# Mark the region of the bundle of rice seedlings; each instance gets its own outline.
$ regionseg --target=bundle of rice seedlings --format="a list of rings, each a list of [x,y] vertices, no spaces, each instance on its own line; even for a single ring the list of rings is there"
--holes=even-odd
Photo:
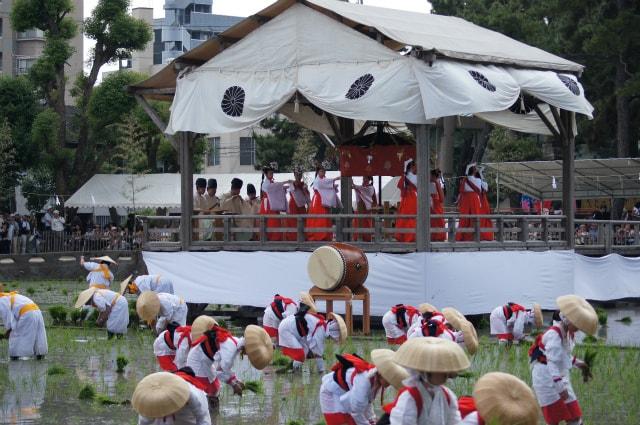
[[[261,381],[244,381],[245,389],[252,392],[256,394],[262,394],[264,391],[263,382]]]
[[[127,366],[129,362],[127,358],[123,356],[118,356],[116,360],[117,368],[117,373],[122,373],[125,371],[125,367]]]
[[[586,365],[586,367],[582,369],[583,380],[586,384],[589,380],[593,378],[592,371],[594,364],[595,359],[597,355],[597,351],[588,348],[585,353],[583,361]]]
[[[91,401],[95,399],[97,395],[96,392],[95,388],[91,385],[87,384],[82,387],[82,388],[79,393],[78,398],[81,400],[86,400]]]

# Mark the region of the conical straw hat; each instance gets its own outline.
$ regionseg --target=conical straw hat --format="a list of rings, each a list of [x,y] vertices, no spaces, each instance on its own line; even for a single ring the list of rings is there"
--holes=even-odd
[[[466,320],[465,316],[456,309],[452,307],[446,307],[442,309],[442,313],[445,318],[455,329],[460,330],[461,328],[461,324]]]
[[[97,290],[98,289],[94,287],[90,287],[80,293],[74,307],[76,308],[80,308],[86,304],[91,298]]]
[[[90,258],[90,260],[95,261],[106,262],[117,265],[117,262],[114,260],[109,256],[103,256],[99,257],[94,257]]]
[[[123,295],[125,294],[127,287],[129,284],[129,283],[133,277],[133,275],[129,275],[126,279],[121,282],[120,287],[120,294]]]
[[[274,349],[272,340],[268,333],[261,327],[254,325],[248,325],[244,331],[245,345],[245,350],[250,362],[254,368],[261,370],[272,362]]]
[[[568,318],[578,329],[590,335],[594,335],[597,331],[598,321],[597,315],[593,307],[582,297],[575,295],[565,295],[557,298],[556,302],[562,314]]]
[[[139,317],[143,320],[149,323],[155,321],[160,310],[160,300],[158,296],[155,292],[151,291],[144,291],[138,298],[136,304],[136,310]]]
[[[138,383],[134,391],[131,402],[134,409],[139,414],[149,418],[162,418],[174,414],[184,407],[190,396],[190,392],[189,385],[186,381],[175,375],[167,372],[158,372],[147,376]]]
[[[401,345],[399,349],[394,355],[393,360],[400,365],[417,371],[430,372],[458,372],[468,368],[470,365],[469,359],[462,349],[454,342],[440,338],[426,337],[419,337],[410,339]]]
[[[334,319],[338,325],[339,329],[340,336],[339,337],[339,344],[343,344],[346,340],[348,336],[348,332],[346,324],[343,318],[338,314],[331,312],[333,313],[329,313],[328,318],[330,319]]]
[[[533,392],[523,381],[512,375],[500,372],[493,372],[484,375],[476,382],[473,392],[473,396],[479,415],[488,423],[515,425],[538,425],[539,413],[540,409]]]
[[[434,306],[428,303],[421,303],[417,308],[421,314],[428,313],[426,312],[434,313],[432,312],[437,312],[437,308]]]
[[[301,292],[300,297],[300,302],[303,303],[309,307],[309,311],[313,313],[317,313],[317,309],[313,299],[309,293],[307,292]]]
[[[407,370],[393,361],[393,359],[395,352],[389,349],[375,349],[371,351],[371,356],[372,362],[376,367],[379,374],[396,389],[399,389],[403,387],[402,381],[408,378],[409,374]]]
[[[535,319],[535,325],[538,329],[539,328],[543,327],[544,321],[542,312],[541,307],[538,303],[534,303],[533,306],[534,315]]]
[[[465,346],[468,352],[472,355],[476,353],[478,348],[478,341],[474,326],[471,322],[465,320],[465,321],[461,323],[461,330],[463,334]]]
[[[202,336],[205,332],[213,328],[213,326],[218,325],[217,321],[213,317],[205,315],[201,315],[196,318],[193,322],[191,328],[191,338],[192,342],[196,340]]]

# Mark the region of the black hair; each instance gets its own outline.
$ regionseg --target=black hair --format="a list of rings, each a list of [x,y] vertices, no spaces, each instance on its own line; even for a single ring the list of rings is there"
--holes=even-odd
[[[560,312],[561,311],[558,310],[554,311],[552,316],[551,325],[553,325],[553,322],[556,321],[561,321]]]
[[[413,160],[406,164],[404,175],[405,177],[403,183],[404,188],[406,191],[407,185],[407,179],[406,177],[412,167],[414,166],[415,162],[414,160]]]
[[[256,189],[254,185],[250,183],[248,185],[247,183],[246,190],[247,194],[256,194]]]
[[[207,188],[216,188],[217,190],[217,180],[214,178],[210,178],[207,183]]]
[[[197,178],[195,184],[196,188],[206,188],[207,184],[207,183],[206,179],[202,178]]]
[[[240,190],[241,189],[243,185],[243,181],[241,179],[237,178],[233,178],[231,182],[231,189],[236,189]]]

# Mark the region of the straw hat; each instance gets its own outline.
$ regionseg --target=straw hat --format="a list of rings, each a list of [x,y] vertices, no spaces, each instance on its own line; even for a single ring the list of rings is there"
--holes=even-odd
[[[543,326],[544,322],[543,316],[542,312],[541,307],[538,303],[534,303],[533,306],[534,315],[535,319],[535,325],[537,328],[541,328]]]
[[[399,389],[403,387],[402,381],[409,377],[408,371],[394,362],[393,359],[395,352],[389,349],[375,349],[371,351],[371,356],[372,362],[376,367],[379,374],[396,389]]]
[[[562,314],[568,318],[577,328],[586,333],[592,335],[596,333],[598,324],[597,314],[592,306],[583,298],[577,295],[565,295],[557,298],[556,302]]]
[[[139,317],[143,320],[149,323],[155,321],[160,310],[160,300],[158,296],[155,292],[151,291],[144,291],[138,298],[136,302],[136,310]]]
[[[428,303],[421,303],[417,308],[421,314],[424,314],[428,312],[433,313],[433,312],[437,312],[437,308],[434,306]]]
[[[90,287],[80,293],[74,307],[76,308],[80,308],[86,304],[91,298],[97,290],[98,289],[94,287]]]
[[[162,418],[173,414],[183,408],[189,399],[190,395],[189,384],[181,378],[173,374],[166,372],[158,372],[147,376],[138,383],[134,391],[131,402],[134,409],[137,413],[149,418]]]
[[[339,343],[341,344],[345,342],[347,338],[348,334],[348,332],[346,324],[343,318],[338,314],[332,312],[327,315],[328,319],[334,319],[336,322],[338,326],[340,335],[339,338]]]
[[[512,375],[500,372],[494,372],[483,375],[476,383],[473,392],[473,396],[479,415],[488,423],[516,425],[534,425],[538,423],[540,409],[533,392],[523,381]]]
[[[427,337],[411,338],[401,345],[399,349],[394,355],[393,361],[400,365],[414,370],[426,372],[457,372],[466,369],[470,366],[469,360],[463,350],[454,342],[440,338]]]
[[[201,315],[196,318],[193,322],[191,328],[191,340],[194,341],[201,337],[205,332],[211,329],[218,324],[216,320],[213,317],[205,315]]]
[[[113,264],[117,264],[118,263],[109,256],[102,256],[100,257],[91,257],[90,260],[103,262],[107,262]]]
[[[461,330],[461,324],[466,321],[465,316],[456,309],[452,307],[446,307],[442,309],[442,313],[446,320],[456,329]]]
[[[463,334],[465,346],[468,352],[472,355],[476,353],[478,348],[478,341],[474,326],[471,322],[465,320],[465,321],[461,323],[461,330]]]
[[[274,349],[272,340],[268,333],[261,327],[254,325],[248,325],[244,331],[245,345],[245,350],[250,362],[254,368],[261,370],[272,362]]]
[[[309,311],[313,313],[317,313],[317,309],[313,299],[309,293],[307,292],[301,292],[300,295],[300,302],[303,303],[309,307]]]
[[[130,281],[132,280],[133,276],[134,275],[129,275],[126,279],[121,282],[120,287],[120,294],[124,295],[127,289],[127,287]]]

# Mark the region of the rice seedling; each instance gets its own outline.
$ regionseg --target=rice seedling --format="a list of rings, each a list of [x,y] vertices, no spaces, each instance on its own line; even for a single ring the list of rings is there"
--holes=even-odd
[[[124,373],[125,369],[125,368],[129,363],[128,359],[126,357],[122,356],[118,356],[116,360],[117,368],[117,373]]]
[[[287,425],[305,425],[305,421],[301,420],[291,420],[287,422]]]
[[[593,350],[594,349],[587,348],[586,352],[585,352],[583,361],[586,365],[586,368],[582,369],[583,382],[587,382],[593,378],[592,371],[594,364],[595,359],[597,355],[597,351]]]
[[[624,317],[615,321],[620,322],[624,324],[629,325],[633,322],[632,321],[631,317],[627,316]]]
[[[87,401],[91,401],[95,399],[97,395],[95,388],[90,384],[85,384],[80,391],[78,397],[80,400]]]
[[[246,389],[256,394],[263,394],[264,392],[264,387],[262,381],[244,381],[245,389]]]
[[[73,324],[76,325],[85,320],[88,314],[89,310],[83,309],[72,309],[70,313],[70,319]]]
[[[27,288],[26,292],[29,296],[33,296],[36,292],[35,288],[34,287],[31,287]]]
[[[598,343],[598,341],[597,337],[590,335],[586,335],[583,341],[584,344],[594,344]]]
[[[63,324],[66,322],[68,312],[65,306],[58,305],[49,308],[49,313],[53,321],[53,323],[58,325]]]
[[[65,287],[62,291],[62,293],[65,297],[66,296],[68,295],[68,291]]]
[[[595,308],[597,315],[599,324],[602,326],[606,326],[607,324],[608,319],[608,315],[607,311],[600,307]]]
[[[66,374],[66,369],[63,367],[59,365],[52,365],[47,371],[47,375],[49,376],[62,375]]]
[[[225,319],[220,318],[216,320],[219,326],[223,328],[227,328],[227,323]]]

